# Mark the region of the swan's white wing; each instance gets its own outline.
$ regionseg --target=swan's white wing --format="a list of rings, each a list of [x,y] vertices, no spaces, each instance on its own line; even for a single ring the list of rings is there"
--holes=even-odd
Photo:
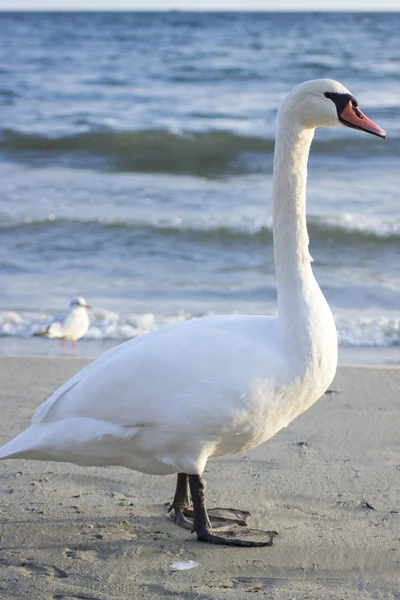
[[[133,345],[137,346],[145,341],[150,337],[153,341],[157,338],[182,325],[181,323],[176,323],[171,325],[163,327],[150,333],[142,335],[138,337],[118,345],[105,352],[93,362],[85,367],[60,387],[46,400],[39,406],[32,418],[32,423],[39,423],[44,417],[51,406],[61,398],[67,391],[85,378],[89,378],[91,373],[100,369],[112,361],[116,360],[119,356],[129,352]]]
[[[272,352],[268,352],[265,336],[273,333],[273,319],[250,317],[214,317],[206,319],[195,320],[146,335],[126,343],[103,356],[77,374],[46,401],[35,414],[35,422],[48,423],[70,418],[94,418],[126,427],[160,424],[164,427],[176,423],[194,426],[208,422],[209,427],[217,427],[246,402],[243,399],[251,387],[270,367],[276,384],[278,370],[275,365],[279,356],[275,339],[272,343]]]

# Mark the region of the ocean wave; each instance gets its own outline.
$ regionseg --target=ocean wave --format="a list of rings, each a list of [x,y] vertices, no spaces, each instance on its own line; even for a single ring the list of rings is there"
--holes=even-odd
[[[50,214],[46,219],[36,219],[27,217],[20,221],[3,222],[0,226],[0,232],[25,233],[30,236],[47,231],[61,234],[86,232],[86,238],[90,241],[90,233],[100,232],[136,234],[141,237],[164,238],[175,238],[184,239],[207,243],[208,241],[233,244],[242,241],[264,244],[272,241],[272,229],[271,220],[267,223],[256,219],[236,220],[229,223],[226,218],[220,219],[198,219],[194,220],[177,218],[149,222],[137,220],[91,219],[83,220],[60,218]],[[341,216],[331,217],[309,216],[308,221],[308,231],[313,242],[341,243],[350,246],[368,244],[387,245],[400,244],[400,221],[379,221],[346,214]]]
[[[240,174],[265,171],[268,167],[272,169],[272,156],[274,148],[274,140],[220,130],[201,132],[176,132],[165,130],[107,131],[97,131],[83,132],[68,136],[54,137],[33,133],[26,133],[9,129],[1,131],[0,140],[0,153],[11,159],[35,165],[61,164],[76,168],[87,168],[120,172],[164,173],[193,175],[207,177],[216,177],[231,174]],[[313,156],[337,154],[347,157],[351,155],[360,158],[369,158],[371,150],[362,138],[335,138],[330,140],[316,139],[313,144]],[[374,155],[391,155],[400,149],[400,139],[393,137],[384,144],[378,145],[374,148]]]
[[[112,340],[121,342],[149,332],[169,324],[183,322],[189,319],[204,316],[181,312],[171,315],[166,315],[150,313],[123,315],[107,310],[98,309],[92,311],[90,327],[85,337],[90,340]],[[374,316],[370,317],[337,318],[337,324],[339,344],[344,347],[385,347],[400,346],[400,318],[394,318],[383,316]],[[0,311],[0,337],[8,336],[22,338],[28,338],[48,324],[53,315],[43,312],[21,311],[11,311]]]
[[[240,136],[226,131],[196,132],[187,132],[177,133],[165,130],[109,131],[94,131],[53,138],[38,134],[23,133],[12,130],[4,130],[0,138],[0,152],[11,158],[37,164],[63,163],[71,167],[82,168],[106,169],[119,172],[128,172],[186,174],[202,176],[216,176],[228,173],[244,173],[252,170],[245,155],[273,154],[274,141],[248,136]]]

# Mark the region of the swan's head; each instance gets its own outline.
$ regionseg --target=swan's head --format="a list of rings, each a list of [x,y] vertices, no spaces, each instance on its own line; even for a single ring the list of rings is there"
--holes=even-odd
[[[348,89],[338,82],[328,79],[318,79],[305,82],[297,86],[287,95],[279,112],[292,122],[296,121],[301,127],[307,128],[326,127],[342,125],[352,128],[362,130],[382,138],[386,138],[386,132],[363,114],[360,109],[357,101]]]
[[[79,307],[90,308],[92,307],[86,302],[86,300],[82,297],[78,296],[78,297],[73,298],[70,303],[70,307],[71,309]]]

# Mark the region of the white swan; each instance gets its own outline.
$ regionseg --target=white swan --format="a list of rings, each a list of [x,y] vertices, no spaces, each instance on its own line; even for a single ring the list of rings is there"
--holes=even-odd
[[[361,113],[355,100],[348,90],[335,81],[324,79],[304,83],[294,88],[284,101],[278,115],[273,184],[273,214],[274,248],[278,297],[278,313],[276,317],[254,316],[214,316],[172,325],[127,342],[107,352],[74,376],[38,408],[30,428],[0,449],[0,459],[11,458],[63,461],[84,465],[119,465],[150,474],[179,474],[173,506],[177,522],[182,522],[188,503],[188,482],[193,503],[194,527],[200,541],[238,545],[271,545],[273,532],[268,532],[267,539],[260,542],[214,535],[206,510],[204,499],[205,486],[201,476],[208,459],[253,448],[270,438],[313,404],[325,391],[334,377],[337,364],[337,337],[332,313],[312,273],[306,227],[305,198],[308,155],[315,127],[344,124],[384,138],[386,133]]]
[[[75,355],[77,343],[77,340],[81,339],[87,332],[89,327],[89,317],[86,309],[91,307],[83,297],[79,296],[72,299],[67,310],[63,313],[56,315],[46,329],[35,333],[34,336],[44,336],[50,338],[56,338],[61,339],[63,353],[65,353],[65,344],[66,340],[72,340],[72,354]]]

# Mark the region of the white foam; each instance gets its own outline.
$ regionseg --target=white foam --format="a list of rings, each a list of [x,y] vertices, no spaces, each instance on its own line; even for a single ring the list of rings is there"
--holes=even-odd
[[[323,219],[311,217],[310,221],[318,222],[327,227],[339,227],[349,232],[359,233],[373,235],[384,238],[392,235],[397,236],[400,232],[400,220],[396,219],[379,219],[374,215],[371,216],[345,212],[339,215],[333,216],[324,216]]]
[[[195,315],[182,311],[172,315],[168,315],[149,313],[123,315],[104,309],[91,310],[91,319],[90,326],[85,338],[94,341],[112,340],[118,342],[124,341],[149,332],[165,325],[186,321],[191,318],[205,315]],[[336,320],[340,347],[381,347],[400,346],[400,317],[378,316],[359,317],[354,314],[345,317],[337,316]],[[28,338],[38,331],[42,329],[50,322],[52,315],[47,313],[9,310],[11,311],[0,311],[0,336],[6,336],[22,338]]]
[[[346,347],[386,347],[400,345],[400,318],[388,317],[383,316],[373,317],[368,316],[350,320],[337,319],[337,326],[340,345]]]

